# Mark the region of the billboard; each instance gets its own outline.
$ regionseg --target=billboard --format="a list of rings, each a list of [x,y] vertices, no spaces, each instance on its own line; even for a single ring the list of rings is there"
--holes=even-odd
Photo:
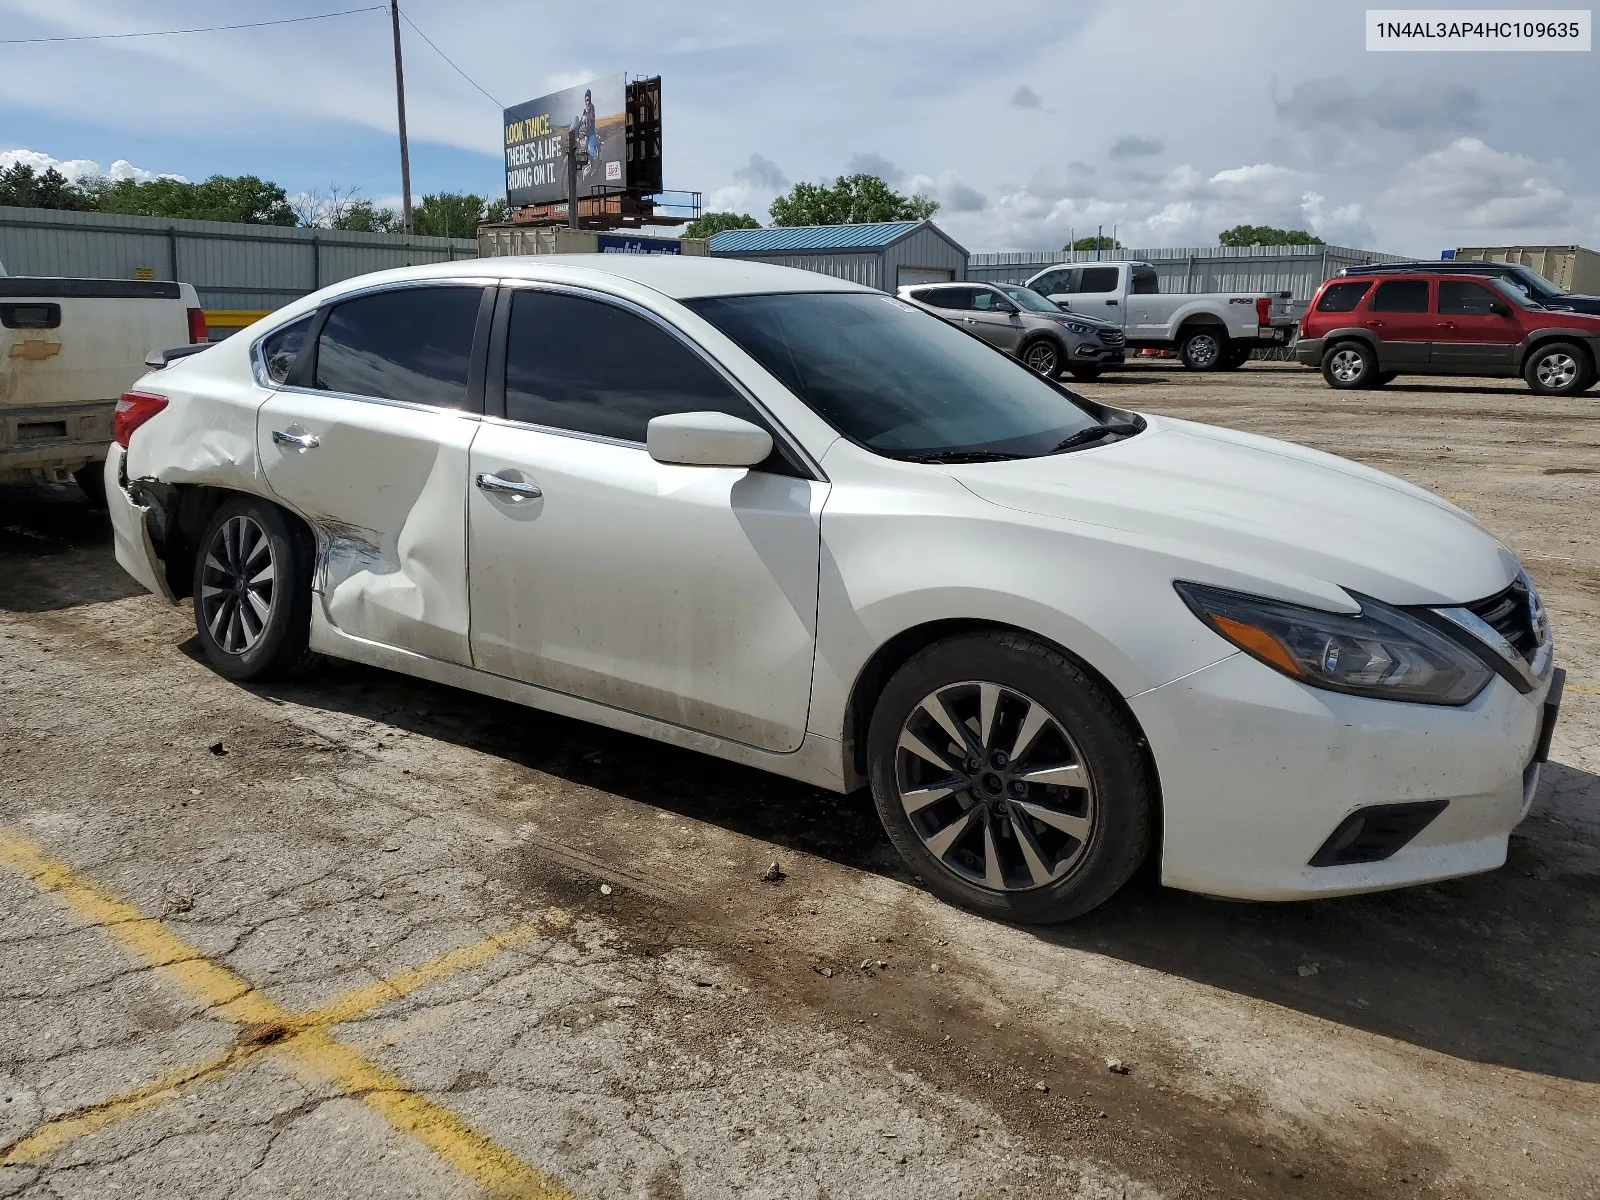
[[[566,200],[567,174],[566,151],[568,131],[574,131],[590,159],[578,176],[579,196],[593,195],[599,185],[618,190],[626,185],[626,78],[622,73],[557,92],[504,110],[504,137],[507,203],[512,207],[556,203]]]

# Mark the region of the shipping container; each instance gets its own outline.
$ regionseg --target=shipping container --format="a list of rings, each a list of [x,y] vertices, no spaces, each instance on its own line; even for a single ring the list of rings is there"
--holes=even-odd
[[[675,254],[693,256],[706,256],[707,239],[659,237],[626,231],[604,232],[563,227],[505,223],[480,226],[477,240],[478,252],[481,257],[592,253]]]
[[[1510,246],[1464,247],[1455,249],[1455,258],[1521,264],[1527,266],[1565,292],[1581,295],[1600,295],[1600,253],[1577,245],[1559,246]]]

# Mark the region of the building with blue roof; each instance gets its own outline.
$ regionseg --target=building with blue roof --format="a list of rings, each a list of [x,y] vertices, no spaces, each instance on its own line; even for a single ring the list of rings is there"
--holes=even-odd
[[[966,279],[968,252],[929,220],[821,226],[805,226],[723,230],[709,239],[708,250],[712,256],[738,258],[815,271],[893,293],[899,286]]]

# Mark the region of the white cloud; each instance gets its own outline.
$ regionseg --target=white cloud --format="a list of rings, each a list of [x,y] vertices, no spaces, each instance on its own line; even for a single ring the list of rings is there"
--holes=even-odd
[[[97,162],[87,159],[60,160],[44,152],[18,148],[0,151],[0,170],[16,164],[31,166],[37,175],[53,168],[73,183],[86,178],[103,175],[113,180],[131,179],[140,182],[148,182],[162,177],[187,182],[182,175],[158,173],[134,166],[127,159],[116,159],[108,169],[102,170]]]
[[[982,212],[988,205],[986,197],[980,192],[963,182],[958,172],[949,169],[934,177],[923,175],[912,176],[908,187],[909,192],[914,195],[922,195],[938,201],[941,207],[938,216]]]
[[[1476,137],[1458,137],[1445,148],[1425,154],[1402,168],[1389,188],[1378,199],[1379,208],[1398,217],[1424,220],[1439,230],[1497,231],[1509,235],[1549,235],[1572,228],[1573,199],[1550,178],[1550,171],[1529,156],[1498,151]]]

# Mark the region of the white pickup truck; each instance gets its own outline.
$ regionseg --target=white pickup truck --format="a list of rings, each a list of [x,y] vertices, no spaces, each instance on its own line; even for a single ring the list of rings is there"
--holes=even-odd
[[[1196,370],[1232,369],[1241,365],[1255,348],[1287,345],[1297,324],[1290,292],[1160,294],[1156,268],[1141,261],[1070,263],[1050,267],[1029,278],[1025,284],[1066,309],[1121,325],[1129,348],[1175,348],[1186,367]]]
[[[0,273],[0,483],[41,483],[75,481],[94,498],[103,493],[101,468],[113,437],[113,415],[119,396],[148,371],[147,358],[154,352],[207,341],[205,317],[192,284],[172,282],[52,277],[7,277]]]

